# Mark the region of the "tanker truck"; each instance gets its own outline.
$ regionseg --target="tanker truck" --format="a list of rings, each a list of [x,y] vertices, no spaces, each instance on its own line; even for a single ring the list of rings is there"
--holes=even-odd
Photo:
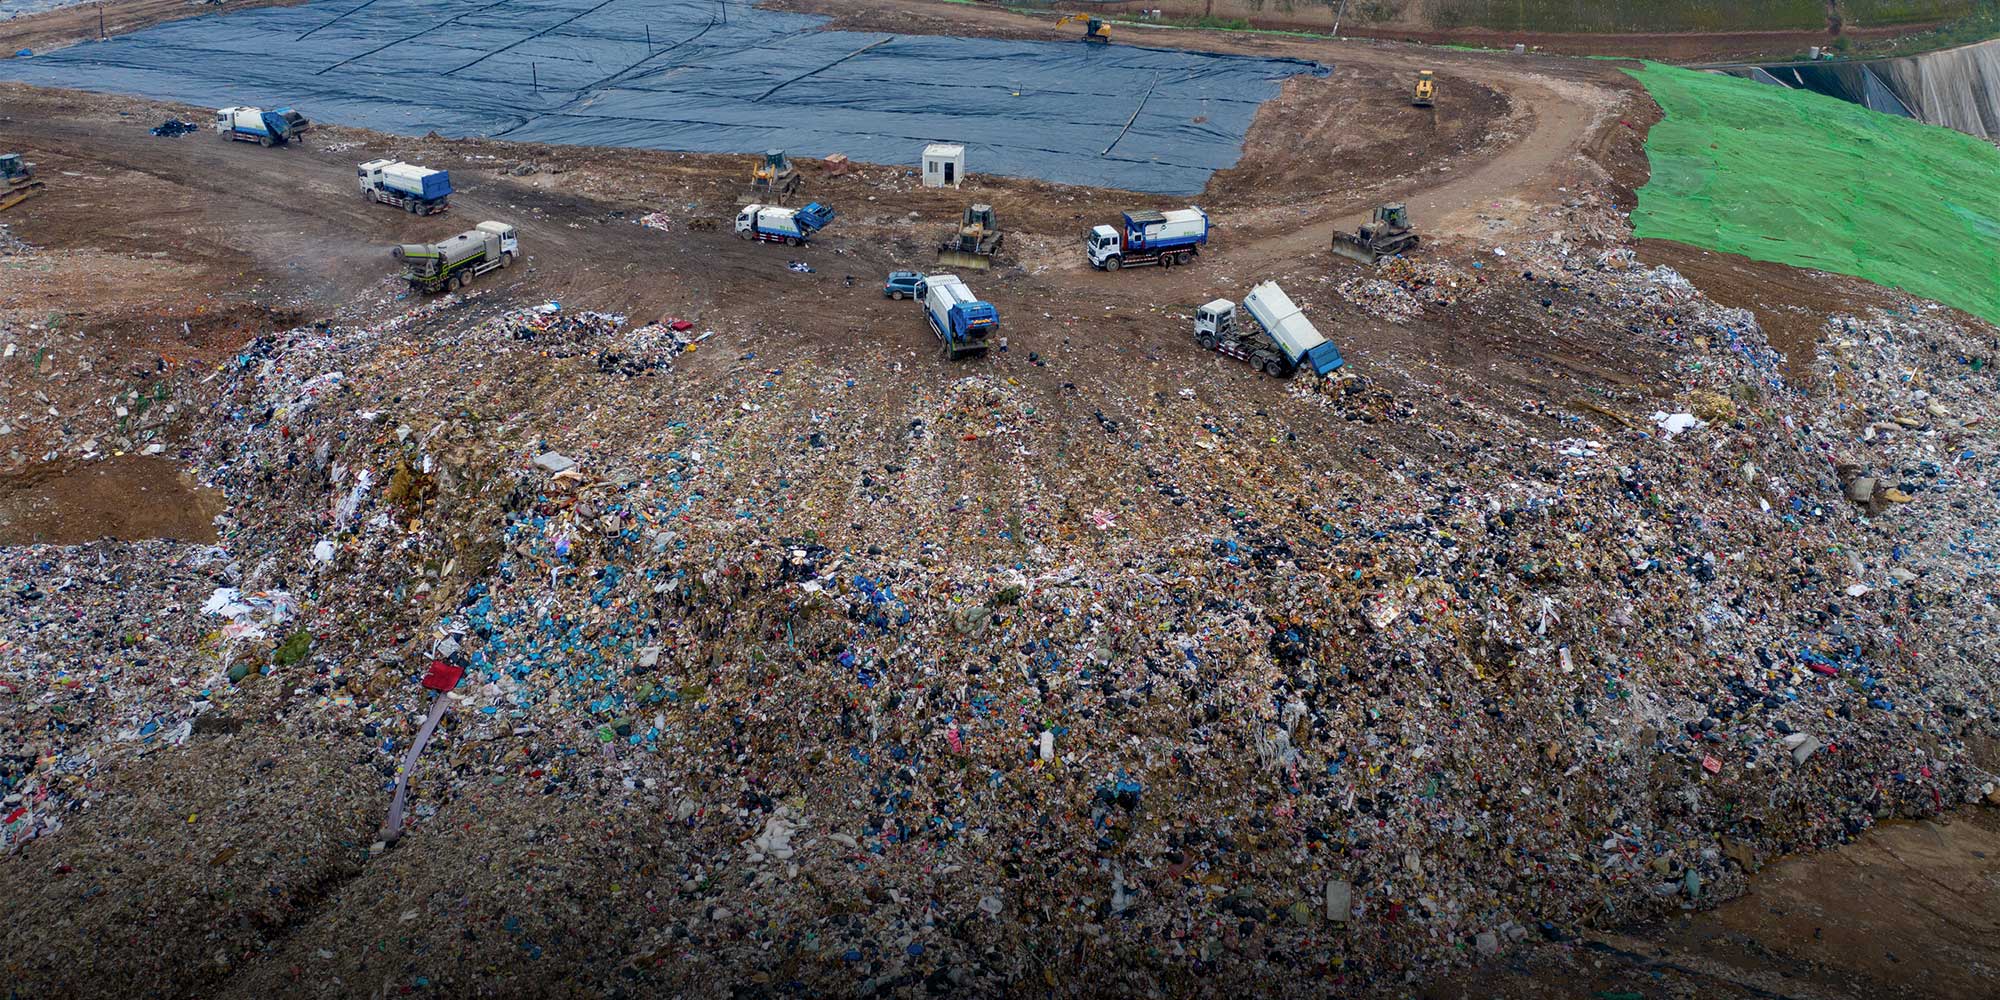
[[[515,226],[506,223],[487,221],[478,224],[475,228],[436,244],[404,244],[391,249],[392,256],[405,263],[404,277],[412,289],[430,293],[463,288],[476,276],[509,266],[519,251]]]
[[[376,159],[358,165],[357,170],[359,186],[366,200],[403,209],[412,214],[430,215],[447,211],[449,196],[453,190],[448,172],[425,168],[390,159]]]

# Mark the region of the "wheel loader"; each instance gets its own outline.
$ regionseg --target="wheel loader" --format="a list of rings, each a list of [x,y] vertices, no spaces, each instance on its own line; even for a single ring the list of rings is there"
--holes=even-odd
[[[1417,249],[1420,239],[1410,224],[1406,206],[1400,203],[1381,205],[1375,209],[1370,222],[1362,224],[1356,233],[1334,232],[1331,245],[1334,254],[1372,265],[1381,258]]]

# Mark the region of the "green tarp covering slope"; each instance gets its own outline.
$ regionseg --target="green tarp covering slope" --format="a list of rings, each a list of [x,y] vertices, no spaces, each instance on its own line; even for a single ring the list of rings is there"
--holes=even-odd
[[[2000,325],[2000,149],[1961,133],[1883,114],[1829,97],[1724,76],[1650,64],[1632,71],[1666,112],[1646,141],[1652,178],[1641,190],[1633,219],[1637,237],[1670,240],[1767,261],[1852,275],[1948,304]]]

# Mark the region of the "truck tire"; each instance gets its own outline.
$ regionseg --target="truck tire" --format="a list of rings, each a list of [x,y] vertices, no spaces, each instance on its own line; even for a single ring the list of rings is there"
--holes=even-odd
[[[1170,253],[1160,255],[1159,265],[1163,270],[1170,268],[1176,263],[1174,255]]]
[[[1189,263],[1193,254],[1189,251],[1182,251],[1175,255],[1175,264],[1180,265],[1185,265]]]
[[[406,211],[413,215],[418,214],[419,210],[419,205],[414,200],[405,202]]]
[[[749,240],[753,238],[752,233],[748,230],[738,230],[737,235],[744,240]]]
[[[269,148],[272,144],[271,138],[267,135],[265,136],[260,136],[257,140],[261,147]]]
[[[1121,261],[1119,257],[1114,256],[1106,259],[1104,265],[1104,269],[1108,271],[1116,271],[1120,269]]]
[[[502,254],[500,266],[504,269],[510,267],[513,259],[515,255],[511,252],[507,252]]]
[[[1216,346],[1216,340],[1212,335],[1205,334],[1197,334],[1196,338],[1199,346],[1206,350],[1214,350]]]
[[[376,193],[372,190],[364,190],[364,196],[365,200],[371,203],[376,203],[378,200]]]
[[[785,244],[789,247],[796,247],[800,245],[801,241],[795,237],[787,237],[785,240]]]

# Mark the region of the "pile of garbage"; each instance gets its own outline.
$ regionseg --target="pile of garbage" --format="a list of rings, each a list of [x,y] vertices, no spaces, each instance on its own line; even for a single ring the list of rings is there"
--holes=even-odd
[[[195,123],[169,118],[150,130],[152,135],[160,137],[176,137],[200,131],[200,126]]]
[[[1442,311],[1543,321],[1547,350],[1614,352],[1660,380],[1646,396],[1575,378],[1486,377],[1357,356],[1337,383],[1230,381],[1167,355],[1116,373],[1096,350],[1050,337],[943,377],[857,343],[763,360],[751,349],[685,357],[692,329],[598,313],[429,304],[376,325],[300,329],[255,342],[205,382],[214,404],[188,464],[229,498],[220,547],[15,548],[0,563],[0,675],[30,712],[7,716],[9,807],[46,848],[110,762],[174,749],[218,710],[301,728],[387,801],[406,778],[402,837],[344,847],[398,874],[381,912],[356,904],[369,946],[316,959],[350,976],[467,991],[525,957],[590,990],[691,989],[714,973],[807,991],[1071,989],[1086,975],[1134,992],[1311,975],[1339,988],[1386,984],[1583,927],[1619,925],[1730,897],[1768,858],[1845,841],[1886,817],[1930,815],[1993,791],[1970,747],[1994,738],[1993,467],[1991,334],[1942,309],[1839,318],[1810,384],[1793,384],[1751,314],[1713,304],[1671,271],[1553,241],[1510,248],[1506,273],[1411,269],[1393,287]],[[500,867],[549,891],[463,896],[489,850],[528,851]],[[403,761],[433,711],[443,720],[411,769]]]

